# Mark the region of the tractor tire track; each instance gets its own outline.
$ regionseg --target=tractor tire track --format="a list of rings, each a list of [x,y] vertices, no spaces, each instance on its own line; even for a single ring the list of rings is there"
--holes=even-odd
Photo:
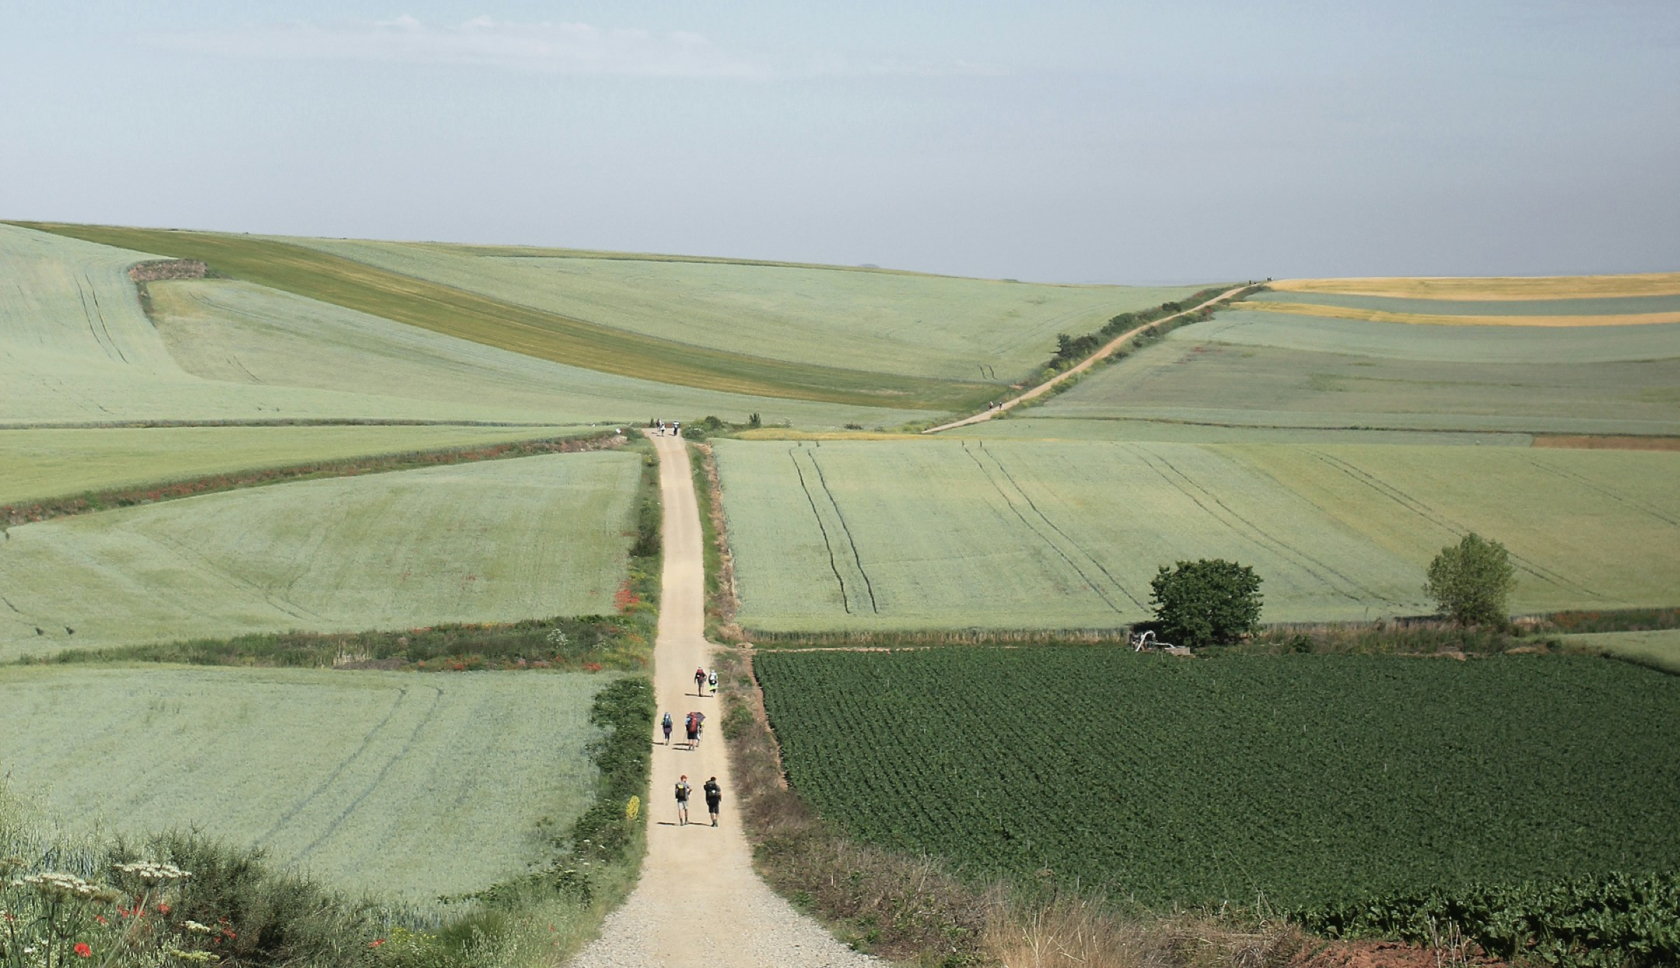
[[[1147,606],[1134,595],[1090,552],[1053,522],[1037,505],[1028,492],[1022,487],[1003,463],[994,450],[987,451],[982,440],[978,449],[993,461],[998,469],[1027,503],[1037,517],[1054,530],[1087,559],[1108,579],[1110,583],[1136,605],[1140,609],[1147,611]]]
[[[370,749],[375,736],[389,724],[408,695],[408,686],[399,687],[397,698],[383,719],[372,727],[364,736],[357,749],[342,761],[308,794],[275,820],[270,828],[254,841],[254,846],[262,847],[299,813],[311,804],[326,790],[358,759]]]
[[[1028,530],[1067,564],[1113,612],[1122,617],[1126,614],[1109,596],[1097,582],[1093,580],[1077,562],[1064,551],[1046,534],[1032,523],[1021,511],[1016,502],[1012,500],[987,467],[966,445],[966,440],[959,443],[963,453],[973,461],[1006,504]]]
[[[108,322],[104,316],[97,295],[97,288],[90,277],[87,277],[89,295],[92,300],[94,308],[99,320],[100,329],[104,332],[105,340],[110,347],[115,350],[122,362],[129,363],[120,345],[111,333]]]
[[[849,598],[844,581],[837,563],[832,545],[820,513],[806,481],[795,452],[797,446],[789,448],[788,453],[821,533],[827,550],[831,569],[839,586],[844,610],[847,614],[851,614]]]
[[[1429,506],[1351,463],[1321,451],[1309,451],[1322,462],[1353,480],[1368,487],[1451,534],[1462,535],[1470,530]],[[1510,557],[1519,569],[1542,581],[1568,591],[1610,601],[1624,601],[1619,598],[1603,595],[1514,552],[1510,552]]]
[[[1589,478],[1564,469],[1550,466],[1528,457],[1527,462],[1532,466],[1542,471],[1564,479],[1583,487],[1626,507],[1646,514],[1674,527],[1680,527],[1680,520],[1669,517],[1659,510],[1636,499],[1626,497],[1593,481]]]
[[[423,731],[430,725],[444,694],[443,689],[428,685],[435,693],[431,705],[423,714],[403,746],[387,760],[373,779],[331,822],[324,831],[298,854],[294,860],[302,860],[332,836],[342,824],[383,782],[393,767],[407,757],[417,744]]]
[[[851,549],[854,562],[863,579],[870,599],[871,609],[874,613],[879,614],[878,603],[872,586],[872,582],[861,562],[861,557],[853,535],[835,498],[826,482],[826,477],[813,450],[807,450],[806,454],[817,474],[820,485],[833,508],[837,519]]]
[[[1230,507],[1212,492],[1180,469],[1164,456],[1154,454],[1144,456],[1145,463],[1149,465],[1187,496],[1189,492],[1161,471],[1151,461],[1158,461],[1190,487],[1201,493],[1229,516],[1252,533],[1251,540],[1255,540],[1263,546],[1270,546],[1341,596],[1354,601],[1378,600],[1391,605],[1402,605],[1329,564],[1275,536]],[[1343,585],[1338,587],[1338,579]]]

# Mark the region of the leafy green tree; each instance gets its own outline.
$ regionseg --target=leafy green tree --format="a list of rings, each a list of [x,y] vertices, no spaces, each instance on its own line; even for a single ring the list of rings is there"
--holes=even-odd
[[[1503,625],[1508,619],[1507,599],[1515,584],[1515,571],[1506,548],[1500,542],[1487,540],[1472,532],[1465,535],[1458,544],[1445,547],[1429,565],[1424,591],[1437,602],[1440,610],[1462,625],[1482,624]]]
[[[1261,580],[1250,567],[1218,559],[1203,559],[1193,562],[1179,561],[1173,569],[1162,566],[1151,583],[1151,600],[1162,635],[1168,642],[1193,647],[1233,641],[1257,629],[1262,605]]]

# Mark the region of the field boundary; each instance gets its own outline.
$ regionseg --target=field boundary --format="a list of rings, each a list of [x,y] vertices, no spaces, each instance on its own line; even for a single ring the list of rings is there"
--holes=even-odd
[[[1076,365],[1000,403],[995,407],[967,417],[923,430],[922,434],[931,434],[988,421],[1020,405],[1044,395],[1062,383],[1089,370],[1097,363],[1118,351],[1129,341],[1153,327],[1194,314],[1228,300],[1253,287],[1247,283],[1230,289],[1196,306],[1140,325],[1117,336]]]
[[[105,489],[13,505],[0,505],[0,533],[6,528],[82,514],[150,504],[208,494],[295,481],[356,476],[422,468],[542,455],[617,449],[628,443],[624,435],[615,431],[589,436],[540,438],[532,440],[404,452],[278,466],[166,480],[153,483]]]

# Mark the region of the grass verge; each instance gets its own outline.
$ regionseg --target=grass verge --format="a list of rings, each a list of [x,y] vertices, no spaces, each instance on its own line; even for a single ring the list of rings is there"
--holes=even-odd
[[[714,454],[709,443],[701,441],[692,445],[696,458],[691,464],[702,529],[706,598],[706,634],[709,639],[728,642],[742,642],[743,632],[735,622],[739,609],[739,598],[735,583],[733,560],[728,543],[727,523],[723,507],[720,478]]]

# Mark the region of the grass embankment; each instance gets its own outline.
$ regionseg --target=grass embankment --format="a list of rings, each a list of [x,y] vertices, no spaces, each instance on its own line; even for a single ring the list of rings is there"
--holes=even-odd
[[[573,453],[621,447],[626,439],[615,431],[589,432],[569,436],[369,455],[234,470],[210,475],[164,479],[0,506],[0,527],[14,526],[78,514],[92,513],[232,490],[296,481],[353,476],[548,454]],[[32,486],[42,488],[38,480]]]
[[[996,392],[988,384],[924,379],[787,362],[731,353],[617,329],[392,272],[304,246],[252,237],[186,231],[20,222],[20,226],[126,249],[206,262],[220,274],[448,335],[570,365],[659,382],[745,394],[858,405],[937,410],[965,409]]]

